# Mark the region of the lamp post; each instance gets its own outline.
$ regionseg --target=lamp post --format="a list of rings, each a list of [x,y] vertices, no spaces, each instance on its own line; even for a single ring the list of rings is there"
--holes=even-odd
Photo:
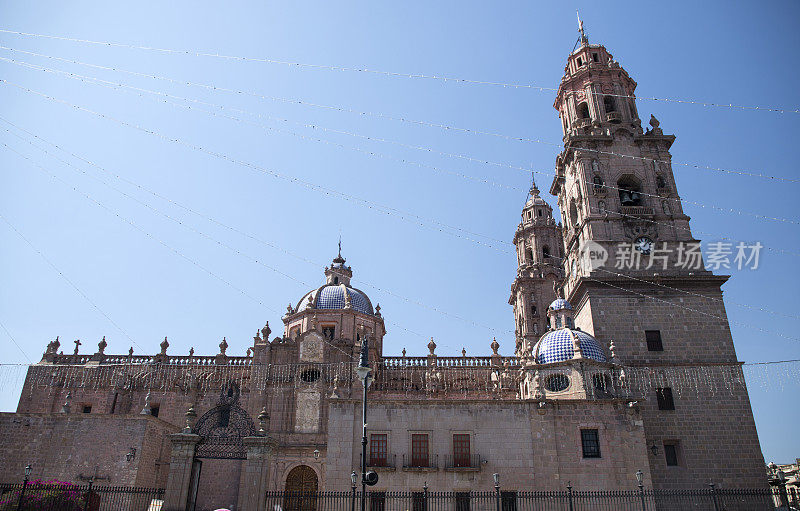
[[[710,487],[713,502],[715,511],[720,511],[716,493],[715,484],[712,480],[709,480],[708,486]]]
[[[352,490],[351,505],[351,511],[355,511],[355,495],[356,489],[357,475],[355,471],[352,471],[351,476],[351,486]]]
[[[493,476],[495,490],[496,504],[496,511],[501,511],[500,500],[500,492],[499,477],[499,473],[494,473]]]
[[[32,471],[31,465],[30,464],[25,467],[24,472],[24,479],[22,488],[20,494],[17,507],[17,511],[21,510],[23,500],[25,491]]]
[[[367,477],[366,470],[367,424],[367,391],[372,381],[371,371],[368,361],[368,336],[364,334],[361,347],[359,365],[356,371],[362,383],[363,387],[362,418],[362,445],[361,468],[361,482],[362,486],[361,503],[361,511],[365,511],[366,505],[366,493]]]
[[[637,470],[635,475],[637,480],[642,508],[642,511],[646,511],[645,499],[644,496],[643,473],[641,470]]]

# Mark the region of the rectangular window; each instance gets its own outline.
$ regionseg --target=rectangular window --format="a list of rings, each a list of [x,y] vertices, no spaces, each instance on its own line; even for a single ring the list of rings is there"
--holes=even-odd
[[[657,388],[656,393],[658,408],[660,410],[675,410],[675,407],[671,388],[668,387],[664,388]]]
[[[412,511],[427,511],[427,503],[423,492],[412,492]]]
[[[646,330],[645,333],[648,351],[663,351],[663,347],[661,335],[659,330]]]
[[[600,458],[599,437],[597,429],[581,429],[582,452],[584,458]]]
[[[91,413],[92,406],[90,405],[83,405],[82,413],[87,414]]]
[[[469,492],[455,492],[455,511],[470,511],[470,496]]]
[[[327,340],[333,340],[335,335],[335,326],[323,326],[322,331],[323,337]]]
[[[386,497],[385,492],[369,492],[370,504],[370,511],[385,511],[385,507]],[[313,499],[310,503],[310,504],[314,504]]]
[[[453,434],[453,457],[454,467],[470,467],[470,434]]]
[[[517,511],[517,491],[502,491],[501,494],[501,511]]]
[[[370,437],[369,465],[372,466],[387,466],[387,434],[371,434]]]
[[[427,434],[412,434],[412,446],[411,467],[429,467],[429,455],[428,451],[429,447]]]
[[[679,466],[678,447],[676,443],[668,443],[664,442],[664,449],[666,464],[668,466]]]

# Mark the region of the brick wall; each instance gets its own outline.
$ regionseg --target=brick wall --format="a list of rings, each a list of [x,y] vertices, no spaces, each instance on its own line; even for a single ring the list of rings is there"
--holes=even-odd
[[[0,413],[0,482],[21,482],[26,464],[33,466],[32,478],[55,479],[82,483],[81,476],[97,475],[106,479],[97,479],[96,484],[104,485],[164,487],[168,470],[169,446],[165,441],[167,434],[175,432],[176,428],[155,418],[147,416],[106,416],[82,414]],[[135,459],[129,462],[125,455],[132,448],[136,449]]]

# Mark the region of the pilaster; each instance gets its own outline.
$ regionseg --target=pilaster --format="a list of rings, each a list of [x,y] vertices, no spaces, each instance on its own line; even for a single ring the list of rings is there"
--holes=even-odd
[[[172,450],[170,459],[169,472],[162,511],[185,511],[187,503],[188,494],[191,482],[192,468],[195,452],[195,448],[200,439],[200,435],[179,433],[167,436],[172,444]]]
[[[266,506],[265,497],[267,490],[269,472],[270,456],[273,450],[273,440],[265,436],[258,436],[254,437],[246,437],[242,439],[247,451],[247,458],[241,473],[240,488],[241,511],[264,511]]]

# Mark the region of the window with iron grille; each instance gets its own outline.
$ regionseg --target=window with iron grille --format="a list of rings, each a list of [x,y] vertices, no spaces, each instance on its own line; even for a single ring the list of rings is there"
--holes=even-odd
[[[454,467],[470,467],[470,434],[453,434],[453,457]]]
[[[671,388],[668,387],[664,388],[657,388],[656,393],[658,408],[660,410],[675,410],[675,407]]]
[[[455,511],[470,511],[470,496],[469,492],[455,492]]]
[[[501,511],[517,511],[517,491],[502,491],[501,494]]]
[[[370,434],[370,443],[369,462],[370,466],[387,466],[387,434]]]
[[[370,504],[369,511],[385,511],[386,496],[385,492],[369,492]]]
[[[599,438],[598,429],[582,429],[581,432],[583,458],[600,458]]]
[[[429,453],[428,434],[412,434],[412,446],[411,467],[425,467],[429,466]]]
[[[678,449],[677,444],[673,443],[664,443],[664,449],[666,464],[668,466],[679,466]]]
[[[424,492],[412,492],[412,511],[427,511],[427,501]]]
[[[663,347],[661,335],[659,330],[646,330],[645,333],[648,351],[663,351]]]

